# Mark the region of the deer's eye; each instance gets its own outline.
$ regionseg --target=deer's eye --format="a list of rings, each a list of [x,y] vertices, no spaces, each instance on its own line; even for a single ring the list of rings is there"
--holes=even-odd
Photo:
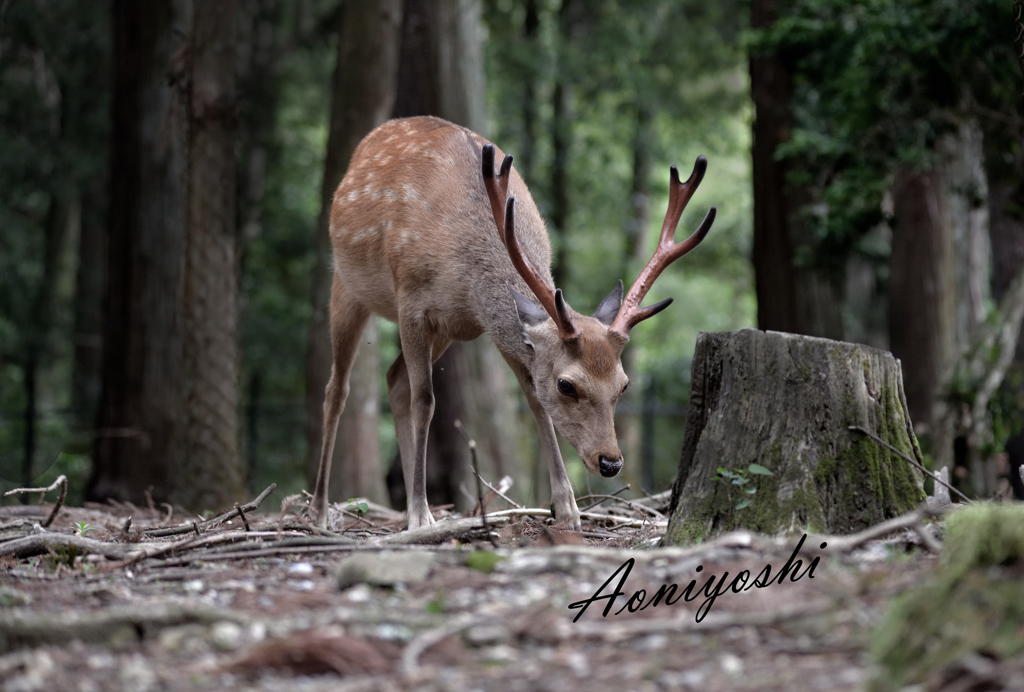
[[[557,387],[560,393],[567,396],[576,397],[577,395],[576,389],[572,383],[563,379],[559,379],[557,382]]]

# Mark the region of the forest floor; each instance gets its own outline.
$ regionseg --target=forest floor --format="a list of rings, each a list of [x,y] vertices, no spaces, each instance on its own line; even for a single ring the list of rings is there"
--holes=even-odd
[[[664,497],[629,504],[611,499],[585,514],[583,535],[560,532],[530,510],[493,518],[486,534],[479,518],[440,518],[428,545],[410,545],[401,514],[371,504],[362,519],[345,516],[345,532],[319,533],[296,513],[246,513],[212,523],[183,523],[163,509],[118,504],[63,508],[48,530],[40,527],[53,505],[0,507],[0,680],[4,690],[91,691],[124,690],[410,690],[565,691],[581,685],[588,690],[859,690],[881,675],[870,654],[872,635],[893,597],[927,580],[937,565],[934,534],[905,526],[884,536],[833,539],[836,547],[821,549],[822,537],[807,537],[781,584],[778,576],[798,546],[800,536],[772,539],[740,532],[689,548],[653,548],[663,530]],[[998,663],[954,662],[944,673],[919,689],[1024,689],[1024,657]],[[726,592],[709,603],[704,587],[749,571],[750,583],[771,564],[771,584],[737,593]],[[651,603],[662,584],[676,584],[680,591],[659,601]],[[343,508],[335,505],[331,520],[341,519]]]

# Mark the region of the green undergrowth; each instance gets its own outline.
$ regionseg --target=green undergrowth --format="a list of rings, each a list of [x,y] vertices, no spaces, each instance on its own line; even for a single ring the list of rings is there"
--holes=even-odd
[[[944,669],[971,653],[1000,660],[1024,654],[1024,505],[978,504],[968,507],[951,516],[947,523],[943,554],[936,573],[926,583],[903,594],[892,603],[872,639],[871,654],[881,671],[868,688],[877,691],[896,690],[907,684],[922,684],[929,690],[942,679]]]

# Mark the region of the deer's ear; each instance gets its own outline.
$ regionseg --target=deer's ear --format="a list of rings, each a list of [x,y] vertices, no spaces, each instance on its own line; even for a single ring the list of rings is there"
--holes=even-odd
[[[509,285],[507,286],[515,302],[520,321],[524,327],[529,327],[537,325],[549,319],[549,315],[540,307],[535,304],[529,299],[517,291]]]
[[[607,327],[612,325],[621,307],[623,296],[623,283],[621,279],[617,283],[616,287],[607,295],[599,305],[592,316]]]

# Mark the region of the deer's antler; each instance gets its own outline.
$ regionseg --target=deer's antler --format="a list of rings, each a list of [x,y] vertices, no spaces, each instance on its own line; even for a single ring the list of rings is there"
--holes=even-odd
[[[571,341],[579,338],[579,333],[572,321],[560,289],[552,290],[541,275],[533,266],[520,248],[515,231],[515,198],[507,195],[508,183],[513,159],[512,155],[506,155],[503,160],[497,178],[494,174],[495,146],[489,142],[482,149],[482,175],[496,225],[513,265],[556,325],[562,341]]]
[[[656,251],[628,292],[610,329],[627,339],[630,331],[636,324],[656,314],[667,307],[674,300],[670,298],[641,309],[640,304],[661,272],[673,262],[695,248],[709,232],[717,212],[716,207],[711,207],[702,223],[690,237],[679,243],[673,243],[677,225],[686,206],[702,180],[707,168],[707,158],[699,156],[689,179],[680,183],[678,169],[672,165],[668,207]]]

